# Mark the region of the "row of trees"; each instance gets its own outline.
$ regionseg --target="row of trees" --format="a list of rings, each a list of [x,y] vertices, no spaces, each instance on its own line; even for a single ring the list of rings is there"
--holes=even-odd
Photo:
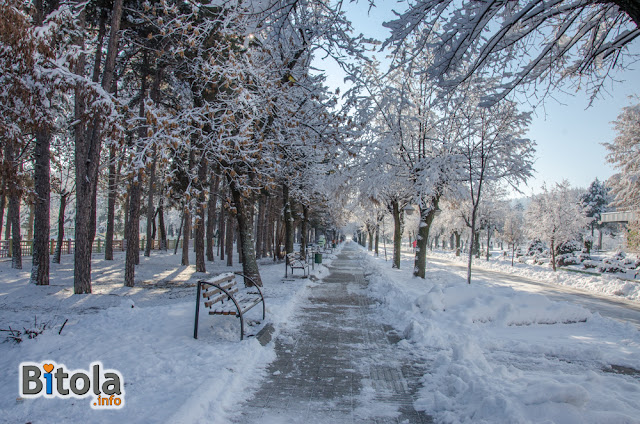
[[[479,213],[483,198],[489,186],[506,183],[516,186],[525,181],[533,171],[534,142],[523,136],[530,121],[530,113],[520,111],[515,102],[505,100],[488,107],[483,104],[482,96],[487,82],[486,78],[474,78],[461,89],[453,92],[440,88],[424,71],[435,58],[428,56],[406,62],[400,59],[392,64],[392,71],[383,76],[373,65],[356,74],[359,84],[348,94],[361,105],[359,113],[366,116],[370,123],[365,138],[367,142],[359,159],[358,176],[361,203],[374,205],[368,221],[370,227],[379,220],[381,209],[392,214],[394,222],[394,267],[400,267],[400,243],[404,225],[404,209],[416,204],[420,219],[416,236],[417,244],[414,268],[414,275],[425,278],[427,244],[432,224],[442,202],[462,198],[471,206],[466,223],[471,229],[472,244],[480,226]],[[469,254],[469,271],[472,258]]]
[[[369,228],[377,221],[378,209],[387,209],[394,217],[394,266],[400,267],[400,238],[403,226],[403,209],[416,204],[420,213],[414,275],[425,277],[425,248],[435,217],[444,201],[465,205],[461,220],[469,230],[471,245],[476,244],[478,228],[482,209],[492,210],[491,202],[485,202],[486,193],[506,184],[516,189],[532,174],[533,143],[524,137],[530,114],[519,110],[518,104],[536,105],[555,89],[574,85],[588,90],[594,100],[614,69],[625,66],[626,48],[639,34],[639,10],[634,2],[577,0],[505,2],[441,1],[413,2],[392,21],[384,24],[391,30],[391,36],[382,44],[393,51],[391,70],[383,75],[373,64],[354,70],[350,76],[358,83],[351,93],[354,100],[366,105],[359,113],[368,115],[372,123],[367,134],[370,142],[365,151],[359,201],[374,211],[365,220]],[[555,187],[535,202],[545,210],[543,199],[555,193]],[[472,254],[469,250],[467,282],[471,279]]]
[[[491,246],[497,244],[511,251],[512,261],[518,248],[524,248],[526,243],[537,240],[548,245],[551,256],[551,263],[554,269],[557,262],[555,256],[560,246],[571,241],[580,248],[584,245],[595,245],[594,232],[598,229],[598,248],[601,248],[604,224],[600,222],[601,214],[609,210],[613,197],[611,189],[602,182],[597,179],[585,190],[570,187],[567,181],[554,184],[550,187],[543,185],[541,192],[526,199],[516,201],[506,199],[504,190],[489,189],[477,213],[478,226],[472,238],[469,225],[473,208],[469,199],[451,197],[443,198],[440,203],[441,209],[432,222],[428,245],[429,249],[448,246],[460,256],[464,246],[467,251],[479,259],[482,249],[486,254],[486,259],[489,260]],[[364,234],[363,245],[369,236],[369,249],[378,252],[378,242],[374,236],[381,228],[369,219],[364,224],[367,230]],[[412,236],[419,233],[420,220],[411,217],[408,227],[410,241]],[[480,244],[481,239],[487,244],[483,248]]]
[[[362,50],[359,38],[348,35],[350,25],[334,6],[322,1],[304,3],[276,0],[260,4],[125,0],[77,2],[3,0],[0,4],[1,129],[2,136],[0,202],[8,201],[7,227],[11,229],[13,246],[20,246],[20,201],[33,198],[35,220],[31,281],[39,285],[49,284],[50,191],[60,194],[59,237],[63,234],[66,201],[75,194],[74,293],[91,293],[91,251],[96,234],[99,190],[107,197],[105,257],[112,260],[116,211],[124,212],[124,236],[128,241],[138,240],[142,213],[146,216],[147,256],[157,223],[159,244],[166,246],[164,215],[167,207],[181,210],[183,237],[194,234],[197,271],[205,271],[205,256],[213,261],[212,240],[216,225],[221,233],[237,229],[244,273],[260,283],[256,257],[269,253],[276,255],[280,245],[274,238],[282,237],[286,252],[292,252],[294,227],[299,222],[306,237],[309,222],[315,219],[319,227],[333,224],[323,211],[331,201],[320,180],[354,153],[351,143],[360,130],[324,85],[324,76],[310,69],[312,57],[318,49],[331,56],[359,55]],[[125,285],[133,286],[140,245],[127,243]],[[20,249],[14,249],[13,267],[21,268]]]
[[[164,207],[181,210],[184,235],[194,232],[197,270],[204,270],[204,253],[214,227],[234,217],[242,253],[244,272],[259,281],[255,248],[283,227],[285,252],[293,251],[293,224],[298,220],[306,237],[309,216],[327,214],[318,205],[328,208],[336,225],[346,219],[344,207],[358,199],[371,233],[386,212],[394,219],[394,265],[400,267],[399,245],[405,209],[416,204],[420,215],[414,274],[425,277],[427,243],[433,222],[444,201],[467,204],[463,220],[470,229],[471,243],[475,245],[487,194],[505,184],[516,188],[532,174],[534,143],[525,137],[531,114],[520,109],[517,94],[526,93],[526,101],[533,104],[532,87],[541,99],[549,89],[567,84],[585,84],[595,97],[612,69],[624,65],[624,48],[640,34],[635,2],[574,0],[507,2],[424,1],[411,4],[390,23],[391,35],[381,46],[392,51],[390,71],[384,73],[377,62],[364,56],[369,40],[352,36],[339,2],[279,0],[257,3],[220,3],[132,0],[75,2],[2,0],[0,22],[1,99],[0,130],[2,135],[0,201],[7,203],[13,243],[20,244],[20,199],[33,198],[35,220],[32,282],[48,285],[48,245],[51,189],[60,195],[62,218],[67,197],[75,193],[75,293],[91,293],[91,254],[97,226],[98,190],[107,193],[106,245],[110,257],[118,203],[125,211],[125,238],[138,241],[141,213],[146,214],[146,240],[151,241],[157,216],[162,240]],[[324,78],[310,65],[316,51],[338,60],[352,84],[341,101],[324,87]],[[133,286],[139,243],[127,244],[125,284]],[[52,169],[69,181],[52,177]],[[22,266],[16,254],[13,266]]]

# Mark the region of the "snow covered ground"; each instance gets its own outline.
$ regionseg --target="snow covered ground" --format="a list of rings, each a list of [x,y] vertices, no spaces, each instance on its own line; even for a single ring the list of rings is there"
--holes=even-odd
[[[237,319],[202,315],[198,340],[192,339],[195,281],[206,276],[179,265],[180,255],[154,253],[150,258],[141,258],[135,288],[123,288],[123,255],[112,262],[94,259],[94,295],[72,295],[72,257],[64,257],[62,265],[52,265],[52,286],[38,287],[28,284],[29,271],[11,271],[9,262],[0,262],[0,328],[34,328],[35,317],[50,328],[36,338],[18,344],[8,341],[0,344],[0,422],[161,422],[182,423],[205,422],[224,423],[234,416],[233,408],[251,395],[264,378],[267,366],[275,357],[273,342],[264,347],[253,337],[240,343]],[[390,262],[368,255],[366,267],[371,295],[380,303],[375,307],[381,321],[394,326],[405,338],[396,345],[425,367],[416,407],[434,416],[437,422],[466,423],[640,423],[640,334],[636,327],[600,317],[580,307],[552,301],[541,295],[519,292],[477,277],[469,287],[460,274],[430,263],[426,280],[411,277],[412,259],[406,255],[401,270],[391,269]],[[101,361],[105,367],[119,370],[125,380],[126,407],[120,410],[91,410],[90,399],[18,399],[18,365],[24,361],[65,364],[70,369],[88,369],[91,362]],[[267,305],[267,321],[274,323],[277,332],[297,324],[289,321],[307,297],[310,286],[323,283],[301,278],[283,282],[284,266],[267,260],[261,266]],[[217,261],[209,270],[211,276],[229,269]],[[316,267],[315,275],[320,278],[328,274],[326,267]],[[248,328],[254,335],[263,323]],[[57,332],[68,318],[61,335]],[[251,319],[260,318],[257,310]]]
[[[520,292],[477,277],[469,287],[461,274],[429,262],[426,280],[412,277],[413,262],[407,255],[399,270],[391,269],[390,262],[368,255],[372,295],[379,299],[380,320],[393,326],[406,337],[398,344],[425,363],[426,367],[416,407],[433,415],[437,422],[458,423],[640,423],[640,333],[635,326],[604,318],[581,307],[563,302],[554,302],[541,295]],[[535,279],[548,273],[518,266],[516,272],[535,273]],[[574,278],[573,274],[557,272],[554,276],[560,284],[563,278]]]
[[[640,302],[640,281],[636,282],[621,279],[612,274],[592,275],[582,273],[570,272],[562,268],[555,272],[548,266],[521,263],[516,260],[511,267],[511,257],[505,257],[494,251],[488,262],[484,257],[478,259],[474,258],[473,267],[477,267],[510,273],[549,283],[574,287],[593,292]],[[458,261],[466,266],[467,255],[456,257],[454,252],[434,250],[429,252],[428,256],[440,257],[444,259]],[[577,267],[570,267],[576,270]]]
[[[208,274],[196,273],[194,265],[186,267],[180,265],[180,256],[154,252],[150,258],[141,257],[141,264],[136,269],[136,288],[123,287],[123,253],[110,262],[95,255],[93,263],[93,295],[73,295],[73,271],[72,256],[64,256],[62,265],[51,264],[51,286],[39,287],[28,284],[29,270],[10,270],[10,262],[0,262],[0,329],[33,329],[47,323],[47,329],[37,337],[18,344],[4,340],[10,333],[0,332],[0,422],[21,422],[48,423],[79,422],[104,423],[118,421],[125,423],[180,422],[225,423],[237,403],[248,397],[261,380],[266,367],[275,357],[273,342],[264,347],[253,337],[239,342],[239,321],[231,316],[211,316],[201,310],[198,340],[193,339],[194,306],[197,280],[231,270],[218,261],[208,265]],[[96,410],[89,408],[93,398],[73,399],[19,399],[19,364],[24,361],[64,364],[66,369],[88,370],[90,362],[101,361],[104,367],[118,370],[125,379],[125,407],[119,410]],[[276,334],[285,327],[312,283],[308,278],[282,282],[285,266],[266,259],[261,265],[268,321],[274,325]],[[265,323],[255,323],[261,316],[261,307],[255,307],[247,315],[255,325],[247,327],[249,334],[255,334]],[[327,268],[315,266],[314,275],[320,278],[327,273]],[[241,266],[235,265],[232,270],[240,270]],[[68,319],[59,336],[58,331]],[[331,260],[325,254],[324,263]]]

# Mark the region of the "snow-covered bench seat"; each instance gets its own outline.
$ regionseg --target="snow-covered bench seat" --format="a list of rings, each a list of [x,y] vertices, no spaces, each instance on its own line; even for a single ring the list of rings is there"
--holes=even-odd
[[[299,252],[296,252],[287,254],[287,265],[291,270],[292,276],[294,269],[303,269],[303,276],[306,277],[309,272],[309,262],[306,257],[301,256]]]
[[[230,315],[235,316],[240,319],[240,327],[241,341],[244,337],[244,319],[243,315],[249,310],[262,302],[262,319],[264,319],[266,312],[262,290],[251,278],[238,273],[224,273],[207,280],[200,280],[197,284],[197,293],[194,328],[194,338],[197,338],[198,329],[199,313],[201,298],[207,299],[204,302],[205,307],[210,308],[209,315]],[[244,279],[245,283],[241,286],[236,279],[236,275]]]

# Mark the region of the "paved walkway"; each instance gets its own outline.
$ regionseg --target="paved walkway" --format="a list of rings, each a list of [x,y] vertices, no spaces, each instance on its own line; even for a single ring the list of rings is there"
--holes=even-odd
[[[312,289],[308,303],[295,318],[293,325],[276,339],[277,358],[268,369],[269,376],[243,408],[245,413],[235,419],[235,423],[329,423],[333,424],[352,423],[431,423],[431,418],[413,408],[413,394],[417,388],[420,371],[420,364],[413,364],[407,353],[393,345],[400,339],[391,329],[377,323],[372,315],[374,302],[367,294],[361,255],[354,244],[347,244],[329,268],[331,274]]]

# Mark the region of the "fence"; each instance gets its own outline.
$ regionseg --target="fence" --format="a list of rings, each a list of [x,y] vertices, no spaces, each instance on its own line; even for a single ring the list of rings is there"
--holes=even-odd
[[[12,257],[13,251],[12,240],[0,240],[0,258]],[[20,241],[21,252],[22,256],[31,256],[33,253],[33,240]],[[75,250],[75,240],[64,240],[61,244],[61,254],[73,254]],[[105,241],[100,239],[96,239],[93,244],[93,253],[104,253]],[[113,251],[126,251],[126,240],[113,240]],[[50,254],[53,255],[56,249],[57,241],[52,239],[50,242]],[[175,249],[176,240],[168,240],[167,250]],[[161,244],[156,240],[152,240],[152,250],[158,250]],[[143,238],[140,242],[140,250],[144,250],[146,246],[146,242]],[[183,245],[181,240],[178,247]]]

